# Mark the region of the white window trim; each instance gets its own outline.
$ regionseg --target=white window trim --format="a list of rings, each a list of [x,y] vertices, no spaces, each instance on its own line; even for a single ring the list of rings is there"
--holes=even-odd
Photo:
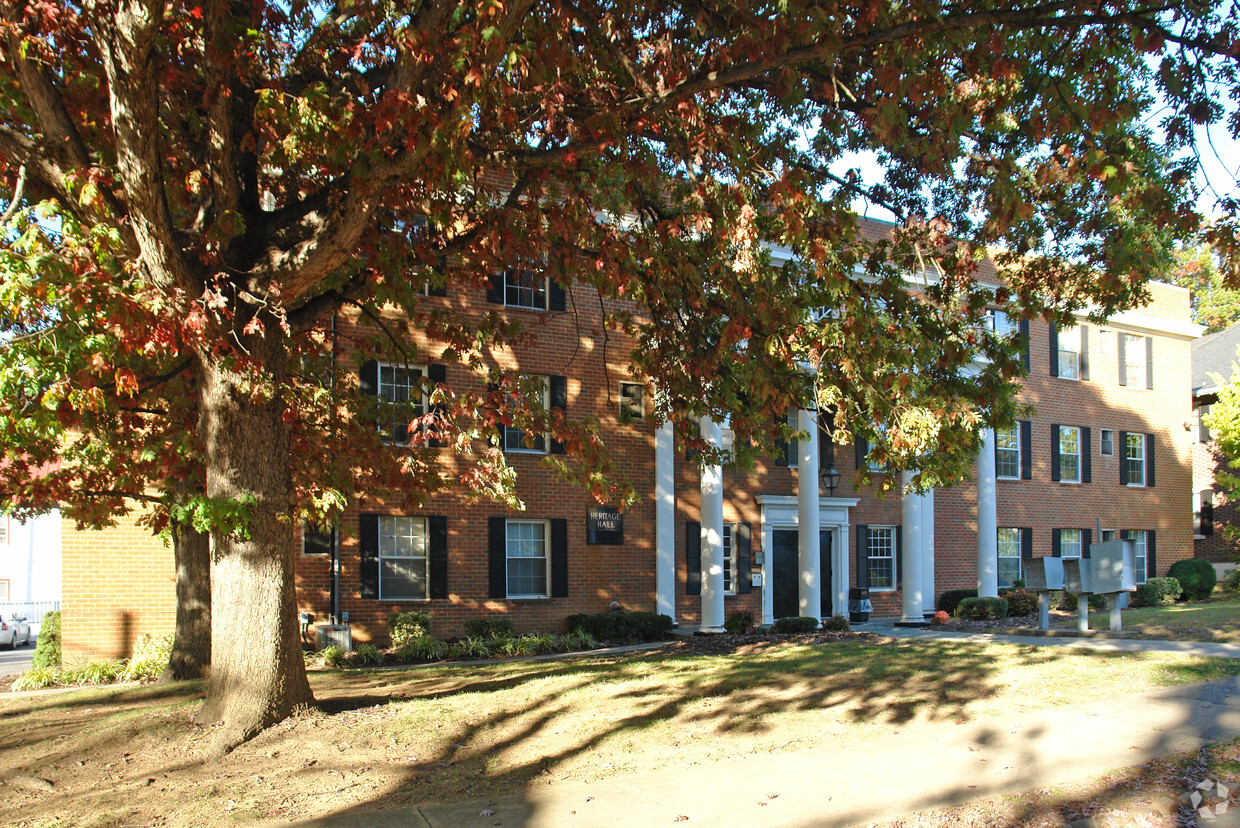
[[[379,600],[395,602],[411,602],[428,601],[430,588],[429,581],[429,572],[430,544],[428,520],[424,517],[400,515],[379,516],[378,554],[379,558]],[[383,574],[383,563],[385,559],[392,560],[411,561],[422,560],[424,569],[423,578],[425,594],[420,597],[391,597],[384,595],[383,589],[385,581]],[[382,530],[383,522],[386,517],[390,517],[395,521],[408,520],[420,523],[422,529],[425,554],[421,556],[415,555],[406,555],[384,554],[384,538],[393,536],[385,536]]]
[[[1009,430],[1015,434],[1015,441],[1016,471],[1014,475],[1005,475],[997,472],[1000,466],[998,458],[999,445],[998,442],[998,435],[999,429],[995,429],[996,440],[995,447],[996,457],[995,455],[996,478],[1002,480],[1020,480],[1022,467],[1020,426],[1018,425],[1013,427]]]
[[[1017,527],[998,527],[996,531],[996,560],[1011,559],[1014,557],[1017,563],[1017,572],[1016,579],[1023,579],[1023,561],[1022,554],[1023,550],[1022,543],[1022,530]],[[1004,548],[999,538],[999,534],[1005,531],[1012,531],[1016,533],[1015,556],[1005,556],[998,553]],[[998,567],[996,563],[996,571],[998,571]]]
[[[508,600],[533,600],[546,599],[550,598],[551,574],[551,528],[549,520],[508,519],[505,523],[505,594]],[[510,527],[523,524],[528,525],[538,524],[543,526],[543,535],[544,585],[544,594],[514,594],[509,591],[510,579],[509,560],[538,560],[534,558],[514,558],[509,555],[508,544]]]
[[[1147,530],[1142,529],[1138,530],[1130,530],[1126,533],[1133,542],[1133,565],[1134,583],[1138,585],[1143,584],[1147,581],[1148,557],[1148,537]],[[1135,537],[1136,533],[1140,533],[1141,537],[1143,553],[1141,557],[1142,565],[1138,568],[1137,559]]]
[[[728,596],[737,595],[738,567],[738,559],[736,545],[732,536],[732,524],[725,523],[723,529],[723,553],[724,561],[727,565],[724,574],[724,594]]]
[[[869,570],[867,569],[867,579],[871,584],[870,588],[871,592],[896,592],[899,581],[899,574],[896,570],[897,562],[897,552],[899,541],[897,535],[898,527],[891,525],[869,526],[869,534],[870,544],[867,550],[867,568],[874,557],[872,543],[875,530],[891,531],[890,556],[877,556],[883,559],[890,559],[892,575],[891,580],[892,584],[888,587],[875,587]]]
[[[1082,530],[1073,528],[1060,528],[1060,546],[1059,550],[1061,559],[1080,560],[1082,556],[1083,535]],[[1077,551],[1075,555],[1068,555],[1064,554],[1065,543],[1063,534],[1067,532],[1077,532],[1077,537],[1075,543]]]
[[[1059,483],[1078,485],[1082,482],[1081,449],[1081,427],[1060,425],[1059,440]],[[1063,450],[1063,443],[1064,435],[1067,430],[1072,430],[1076,432],[1076,452],[1070,455],[1066,455]],[[1063,460],[1065,456],[1071,456],[1076,457],[1076,468],[1075,477],[1071,479],[1065,479],[1063,472]]]
[[[646,387],[644,383],[633,381],[620,381],[619,386],[619,414],[622,419],[627,418],[632,421],[644,421],[646,417]],[[631,403],[634,402],[633,398],[625,394],[626,388],[635,388],[639,390],[636,399],[637,406],[636,411]]]
[[[1127,439],[1131,443],[1135,437],[1140,446],[1140,463],[1141,467],[1140,476],[1140,482],[1133,482],[1127,479],[1132,469],[1133,460],[1128,455],[1128,445],[1125,446],[1124,463],[1126,486],[1130,488],[1146,488],[1146,448],[1147,438],[1144,433],[1136,432],[1127,432]]]
[[[549,453],[550,437],[548,432],[542,432],[542,447],[528,447],[524,446],[525,432],[518,428],[510,426],[501,426],[503,430],[503,443],[501,447],[504,453],[544,455]],[[518,384],[524,380],[539,377],[542,381],[542,405],[545,411],[550,411],[550,377],[545,375],[523,374],[517,376]],[[518,435],[518,446],[509,447],[509,432]]]
[[[503,286],[503,303],[505,307],[525,310],[546,311],[550,309],[550,276],[544,269],[542,277],[543,284],[542,289],[543,302],[542,306],[536,305],[515,304],[508,301],[509,277],[513,272],[536,272],[533,268],[517,268],[513,269],[505,269],[502,274]],[[520,291],[520,284],[512,284],[514,288]]]
[[[1057,356],[1058,364],[1058,374],[1059,378],[1072,381],[1080,381],[1080,356],[1082,348],[1082,328],[1079,324],[1070,329],[1062,330],[1057,333],[1058,352]],[[1069,353],[1074,357],[1073,363],[1072,376],[1064,376],[1064,356]],[[1075,348],[1064,348],[1065,333],[1070,335],[1075,334]]]
[[[1111,457],[1115,457],[1115,433],[1114,429],[1099,429],[1099,450],[1100,456]],[[1109,453],[1103,450],[1104,442],[1103,437],[1109,433],[1111,437],[1111,450]]]
[[[1125,344],[1125,361],[1123,366],[1125,379],[1124,387],[1136,390],[1147,390],[1147,375],[1148,369],[1146,357],[1146,335],[1120,332],[1120,336],[1126,337]],[[1133,358],[1134,353],[1138,355],[1137,369],[1135,378],[1129,367],[1134,365]]]
[[[429,397],[421,381],[428,377],[429,366],[421,364],[403,364],[379,361],[376,370],[376,391],[381,417],[378,427],[384,435],[384,441],[390,445],[407,446],[410,442],[397,440],[394,423],[388,421],[392,419],[390,408],[402,404],[384,397],[383,372],[385,368],[419,372],[417,388],[421,396],[421,417],[430,410]],[[394,427],[391,433],[386,429],[390,426]],[[410,385],[410,392],[414,387]]]

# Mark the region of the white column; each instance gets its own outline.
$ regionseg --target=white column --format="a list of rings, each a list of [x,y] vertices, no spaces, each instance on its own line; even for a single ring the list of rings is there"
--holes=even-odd
[[[676,619],[675,606],[676,572],[675,559],[675,510],[674,481],[675,465],[674,428],[671,422],[665,422],[655,434],[655,513],[656,535],[656,612]]]
[[[922,500],[918,495],[906,493],[914,473],[906,471],[902,473],[902,487],[905,491],[902,504],[903,535],[902,540],[902,617],[898,623],[904,626],[919,626],[926,623],[922,613],[922,594],[921,557],[923,532],[921,522],[921,510]]]
[[[723,553],[723,490],[722,467],[716,464],[703,467],[701,474],[701,519],[702,589],[701,632],[723,632],[723,623],[725,619]],[[721,425],[704,415],[700,421],[702,434],[709,446],[719,448],[722,443]]]
[[[836,543],[834,547],[833,574],[834,582],[833,613],[848,616],[848,587],[850,575],[849,569],[850,553],[850,536],[848,524],[839,527],[835,539]]]
[[[979,597],[998,597],[996,471],[993,428],[983,429],[978,461],[977,490],[977,572]]]
[[[934,490],[930,489],[921,496],[920,512],[922,533],[921,556],[923,614],[933,614],[936,593],[935,582],[935,539]]]
[[[798,475],[797,479],[798,505],[799,615],[820,618],[822,593],[819,533],[820,526],[818,426],[815,413],[807,410],[799,410],[797,428],[809,438],[798,441]]]

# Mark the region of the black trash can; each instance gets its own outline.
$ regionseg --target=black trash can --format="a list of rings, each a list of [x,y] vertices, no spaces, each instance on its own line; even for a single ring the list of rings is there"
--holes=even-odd
[[[849,589],[849,617],[851,622],[868,622],[872,606],[870,599],[870,592],[868,587],[854,587]]]

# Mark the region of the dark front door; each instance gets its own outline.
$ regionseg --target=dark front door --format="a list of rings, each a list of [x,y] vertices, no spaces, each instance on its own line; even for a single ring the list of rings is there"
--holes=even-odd
[[[799,556],[797,531],[776,529],[772,533],[772,592],[773,614],[775,618],[799,616]],[[821,530],[820,535],[820,568],[822,588],[822,602],[820,611],[823,617],[829,617],[831,613],[832,571],[831,564],[832,534],[831,530]]]

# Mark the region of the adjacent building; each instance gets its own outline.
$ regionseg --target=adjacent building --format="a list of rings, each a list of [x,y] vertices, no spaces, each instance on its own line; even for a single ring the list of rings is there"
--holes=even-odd
[[[1192,343],[1192,389],[1194,413],[1191,428],[1194,437],[1192,502],[1194,517],[1194,535],[1195,557],[1211,561],[1220,574],[1235,565],[1240,549],[1240,544],[1228,539],[1221,527],[1237,524],[1236,506],[1228,502],[1216,481],[1217,471],[1226,468],[1227,461],[1204,420],[1217,400],[1222,384],[1230,382],[1240,346],[1240,324],[1202,337]]]

